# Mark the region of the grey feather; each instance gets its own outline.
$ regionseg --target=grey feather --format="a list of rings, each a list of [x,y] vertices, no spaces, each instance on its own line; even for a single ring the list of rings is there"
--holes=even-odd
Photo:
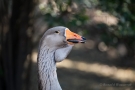
[[[58,81],[56,70],[56,62],[63,61],[61,60],[65,59],[71,50],[72,49],[72,45],[69,45],[63,41],[65,41],[64,31],[66,27],[58,26],[60,27],[55,27],[50,29],[46,31],[42,38],[40,42],[38,54],[38,66],[39,82],[39,90],[62,90],[60,85]],[[61,33],[59,35],[54,33],[55,30],[60,30]]]

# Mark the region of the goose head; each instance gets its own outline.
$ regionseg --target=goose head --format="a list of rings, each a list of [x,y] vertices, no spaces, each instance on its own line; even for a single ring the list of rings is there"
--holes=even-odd
[[[56,62],[59,62],[65,59],[71,50],[75,43],[84,43],[86,39],[83,37],[71,31],[67,28],[62,26],[59,26],[51,28],[46,31],[41,39],[39,48],[38,57],[38,65],[39,81],[39,90],[62,90],[60,86],[57,78],[56,67]]]
[[[61,46],[69,44],[70,45],[74,45],[76,43],[84,43],[86,39],[83,37],[71,31],[67,28],[62,26],[58,26],[56,27],[55,27],[48,29],[45,33],[42,38],[41,43],[46,43],[47,46],[52,48],[56,48],[55,49],[62,47]]]

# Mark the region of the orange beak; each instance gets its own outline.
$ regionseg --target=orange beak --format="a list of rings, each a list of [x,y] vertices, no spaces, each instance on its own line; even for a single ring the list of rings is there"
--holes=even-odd
[[[85,40],[87,40],[83,37],[73,32],[71,32],[67,27],[65,30],[65,34],[66,40],[67,40],[69,44],[80,43],[85,43]]]

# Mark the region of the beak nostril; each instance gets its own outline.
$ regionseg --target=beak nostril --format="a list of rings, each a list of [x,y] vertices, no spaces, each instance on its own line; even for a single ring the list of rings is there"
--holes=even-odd
[[[78,37],[76,35],[73,36]]]

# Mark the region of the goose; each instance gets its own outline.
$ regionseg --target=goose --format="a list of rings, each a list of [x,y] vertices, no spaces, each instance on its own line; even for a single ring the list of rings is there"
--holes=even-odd
[[[67,28],[63,26],[56,26],[58,27],[54,27],[47,30],[46,31],[42,37],[39,44],[39,48],[37,61],[38,67],[38,76],[39,90],[62,90],[62,89],[58,81],[56,69],[56,62],[60,62],[65,59],[71,50],[75,43],[84,43],[86,39],[83,37],[71,31]]]

